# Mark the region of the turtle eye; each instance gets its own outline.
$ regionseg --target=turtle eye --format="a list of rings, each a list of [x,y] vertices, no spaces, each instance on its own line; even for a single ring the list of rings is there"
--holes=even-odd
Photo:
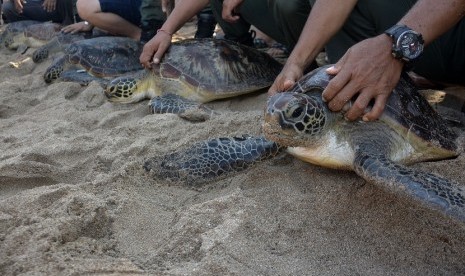
[[[286,113],[287,113],[288,119],[290,119],[294,121],[298,121],[302,119],[304,117],[305,113],[305,111],[304,106],[301,105],[296,103],[291,105],[290,106]]]

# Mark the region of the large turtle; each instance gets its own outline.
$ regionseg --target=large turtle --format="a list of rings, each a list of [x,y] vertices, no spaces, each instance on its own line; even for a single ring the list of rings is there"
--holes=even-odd
[[[74,81],[82,84],[86,84],[91,80],[102,80],[102,78],[109,78],[118,76],[128,72],[140,70],[143,68],[138,60],[143,46],[138,42],[129,38],[108,36],[106,37],[99,37],[76,41],[67,47],[63,56],[57,59],[49,66],[44,74],[44,78],[45,82],[49,83],[59,78],[68,81]]]
[[[182,150],[175,153],[149,159],[144,165],[145,169],[151,171],[159,177],[196,183],[243,169],[242,163],[251,164],[264,158],[272,157],[277,153],[278,145],[287,147],[287,152],[307,162],[335,169],[353,170],[363,178],[391,192],[405,196],[465,222],[465,193],[458,184],[436,175],[405,166],[418,162],[456,157],[460,153],[456,142],[457,134],[448,128],[446,123],[430,106],[411,83],[407,76],[403,76],[389,98],[384,112],[379,120],[371,122],[356,121],[352,122],[345,120],[342,112],[331,112],[321,98],[321,94],[331,78],[322,67],[306,75],[287,92],[278,93],[270,98],[266,106],[263,128],[266,138],[247,138],[253,142],[253,147],[233,138],[216,139],[199,143],[186,150]],[[253,148],[261,148],[260,154],[251,155]]]
[[[105,92],[111,102],[130,103],[152,98],[151,110],[155,112],[167,112],[163,108],[165,99],[171,103],[175,100],[187,99],[187,101],[170,110],[171,112],[178,113],[184,112],[186,108],[194,106],[193,102],[203,103],[218,99],[231,97],[259,90],[270,86],[282,68],[281,64],[268,55],[255,49],[231,41],[215,39],[186,39],[172,44],[160,64],[153,64],[152,70],[143,70],[132,75],[116,78],[107,85]]]

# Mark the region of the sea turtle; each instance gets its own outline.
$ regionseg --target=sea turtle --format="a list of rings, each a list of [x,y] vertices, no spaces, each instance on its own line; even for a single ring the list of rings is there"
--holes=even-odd
[[[405,166],[413,163],[457,157],[460,152],[456,143],[457,134],[449,128],[447,122],[436,113],[424,98],[420,95],[407,76],[403,76],[389,97],[384,111],[379,120],[371,122],[356,121],[350,122],[344,119],[343,112],[331,112],[320,96],[332,77],[325,73],[326,66],[313,71],[302,78],[289,91],[277,94],[270,98],[267,104],[263,129],[267,138],[289,148],[286,150],[293,155],[309,163],[336,169],[352,170],[365,179],[387,190],[416,200],[431,208],[440,210],[465,222],[465,193],[457,184],[436,175],[416,170]]]
[[[143,68],[139,62],[139,58],[142,48],[140,43],[130,38],[122,37],[104,36],[77,41],[69,45],[65,50],[63,56],[57,59],[49,66],[44,74],[44,78],[45,82],[49,83],[59,78],[68,81],[74,81],[82,84],[86,84],[91,80],[102,80],[106,78],[114,77],[132,71],[140,70]]]
[[[390,96],[383,114],[378,121],[369,122],[344,120],[343,112],[331,112],[320,95],[332,77],[325,73],[326,66],[311,72],[298,81],[289,91],[280,93],[269,98],[265,111],[263,129],[265,137],[247,137],[254,147],[232,138],[219,138],[195,144],[190,148],[147,160],[143,166],[156,176],[176,181],[183,180],[189,183],[200,183],[213,178],[243,169],[240,165],[246,160],[248,164],[271,157],[278,153],[280,147],[287,147],[287,152],[305,161],[318,165],[336,169],[352,170],[365,179],[391,192],[408,197],[465,222],[465,191],[460,188],[458,184],[433,174],[416,170],[405,166],[417,162],[454,158],[460,153],[456,142],[457,134],[448,128],[447,124],[418,92],[405,74],[402,77]],[[257,152],[254,148],[261,148],[261,154],[250,154]]]
[[[5,41],[4,43],[7,48],[12,50],[16,50],[23,53],[29,48],[37,48],[42,46],[47,43],[55,36],[59,33],[62,26],[59,24],[50,22],[34,23],[36,21],[32,21],[26,24],[20,24],[19,22],[10,23],[13,24],[17,23],[22,27],[26,26],[22,31],[12,32]],[[16,27],[15,30],[22,29],[17,27]]]
[[[42,62],[48,58],[51,54],[61,52],[65,50],[67,46],[68,46],[72,43],[91,37],[91,35],[87,33],[68,33],[60,32],[47,43],[38,48],[33,52],[32,57],[33,62],[38,63]]]
[[[187,104],[181,103],[178,108],[174,108],[170,112],[179,113],[184,112],[186,107],[192,108],[192,101],[203,103],[218,99],[231,97],[259,90],[270,86],[282,68],[281,64],[268,55],[255,49],[231,41],[216,39],[186,39],[172,44],[159,65],[154,63],[151,70],[143,70],[128,76],[119,77],[113,80],[107,85],[105,93],[110,102],[131,103],[152,97],[151,110],[156,111],[160,101],[164,101],[167,96],[171,102],[176,98],[190,100]]]
[[[0,47],[3,47],[10,48],[10,45],[13,44],[13,37],[23,32],[29,26],[41,23],[40,21],[28,20],[25,20],[21,21],[14,22],[7,24],[0,36]]]

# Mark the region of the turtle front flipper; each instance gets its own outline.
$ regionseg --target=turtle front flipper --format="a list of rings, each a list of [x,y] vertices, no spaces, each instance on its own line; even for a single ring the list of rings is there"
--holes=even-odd
[[[262,137],[241,136],[243,137],[230,137],[213,139],[197,143],[185,150],[179,151],[160,157],[155,157],[150,159],[145,162],[144,167],[147,171],[151,171],[155,177],[166,179],[176,182],[183,182],[190,185],[198,184],[221,177],[224,177],[234,172],[242,171],[257,162],[277,155],[282,148],[276,144]]]
[[[169,113],[178,114],[180,117],[193,122],[200,122],[208,120],[214,111],[203,105],[195,101],[189,100],[178,95],[174,94],[164,94],[164,95],[153,97],[149,104],[151,113],[156,114]]]
[[[66,55],[57,59],[49,66],[44,74],[43,78],[46,83],[51,83],[51,82],[56,80],[60,77],[62,72],[66,69],[65,67],[70,64],[67,61],[67,57]]]
[[[407,196],[416,200],[426,206],[440,211],[450,216],[465,222],[465,191],[461,189],[455,184],[448,180],[433,174],[411,169],[392,161],[382,154],[373,154],[373,151],[362,150],[358,150],[355,157],[354,166],[356,173],[372,183],[381,184],[383,188],[400,195]]]

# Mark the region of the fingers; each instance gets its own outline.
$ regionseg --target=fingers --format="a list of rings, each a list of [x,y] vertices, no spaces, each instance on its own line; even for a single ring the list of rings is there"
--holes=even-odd
[[[44,9],[48,12],[53,12],[55,10],[56,4],[56,0],[48,0],[44,1],[43,5],[42,5]]]
[[[153,54],[156,50],[156,48],[150,44],[150,40],[144,47],[139,59],[143,67],[147,68],[151,68],[151,62]]]
[[[336,96],[338,96],[338,100],[341,101],[346,98],[349,94],[353,94],[348,89],[345,91],[345,95],[339,95],[340,92],[344,89],[351,79],[351,73],[347,70],[342,70],[332,79],[324,90],[322,96],[324,101],[329,102],[333,100]],[[336,109],[332,110],[334,111],[338,111],[339,109],[343,107],[341,105],[340,108],[336,110]],[[349,100],[352,95],[350,95]],[[335,107],[340,105],[337,105],[333,107]],[[333,103],[333,105],[335,104],[337,103]]]
[[[155,53],[153,57],[153,63],[157,64],[160,63],[161,59],[168,48],[169,46],[170,45],[162,44],[158,47],[158,49]]]
[[[240,19],[240,16],[236,14],[235,14],[233,10],[229,10],[223,9],[222,16],[222,17],[225,21],[230,23],[234,23]]]
[[[161,60],[164,54],[171,44],[171,37],[161,32],[158,34],[148,42],[144,45],[143,50],[140,56],[140,63],[146,68],[151,68],[152,62],[158,64]]]
[[[385,93],[387,94],[382,94],[377,97],[374,104],[373,108],[367,113],[362,117],[363,121],[371,121],[375,120],[379,118],[383,112],[388,98],[389,93]]]

